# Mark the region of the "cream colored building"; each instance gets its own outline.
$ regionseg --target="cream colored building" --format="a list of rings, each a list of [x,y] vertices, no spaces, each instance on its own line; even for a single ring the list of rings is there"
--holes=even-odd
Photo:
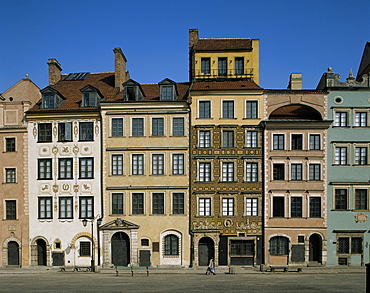
[[[29,265],[29,224],[28,177],[28,169],[27,159],[30,154],[28,150],[27,123],[24,118],[25,112],[37,102],[40,98],[39,88],[27,77],[26,77],[0,95],[0,177],[2,183],[0,187],[0,203],[1,223],[0,227],[1,259],[0,266],[20,266],[24,267]]]

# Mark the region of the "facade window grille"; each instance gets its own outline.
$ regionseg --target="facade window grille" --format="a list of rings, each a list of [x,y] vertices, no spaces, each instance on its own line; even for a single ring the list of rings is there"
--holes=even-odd
[[[281,236],[275,236],[270,239],[270,254],[273,255],[288,255],[289,249],[289,239],[285,237]]]
[[[88,241],[80,241],[80,256],[91,256],[91,243]]]

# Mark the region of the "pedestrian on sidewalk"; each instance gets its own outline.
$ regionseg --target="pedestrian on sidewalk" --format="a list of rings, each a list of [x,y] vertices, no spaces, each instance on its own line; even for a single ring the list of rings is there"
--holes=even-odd
[[[208,266],[205,274],[207,275],[213,273],[211,274],[216,275],[215,267],[214,258],[212,257],[209,262],[209,265]]]

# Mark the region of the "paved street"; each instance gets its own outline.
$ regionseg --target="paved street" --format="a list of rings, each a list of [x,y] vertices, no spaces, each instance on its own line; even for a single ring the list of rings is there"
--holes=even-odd
[[[113,273],[64,273],[53,271],[51,272],[0,273],[0,292],[256,292],[260,293],[265,292],[285,292],[365,292],[365,273],[352,272],[344,273],[307,274],[303,273],[274,273],[232,274],[220,273],[216,275],[205,275],[199,271],[192,273],[155,273],[147,277],[141,274],[131,277],[127,275],[121,275],[117,277]]]

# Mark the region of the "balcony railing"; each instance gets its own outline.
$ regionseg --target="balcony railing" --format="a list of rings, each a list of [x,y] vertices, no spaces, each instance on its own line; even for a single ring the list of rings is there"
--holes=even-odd
[[[253,68],[249,68],[249,69],[240,70],[230,69],[226,70],[220,69],[221,70],[215,69],[208,70],[204,71],[200,70],[195,70],[194,75],[193,73],[193,78],[197,80],[213,79],[217,80],[228,79],[240,79],[253,80]]]

